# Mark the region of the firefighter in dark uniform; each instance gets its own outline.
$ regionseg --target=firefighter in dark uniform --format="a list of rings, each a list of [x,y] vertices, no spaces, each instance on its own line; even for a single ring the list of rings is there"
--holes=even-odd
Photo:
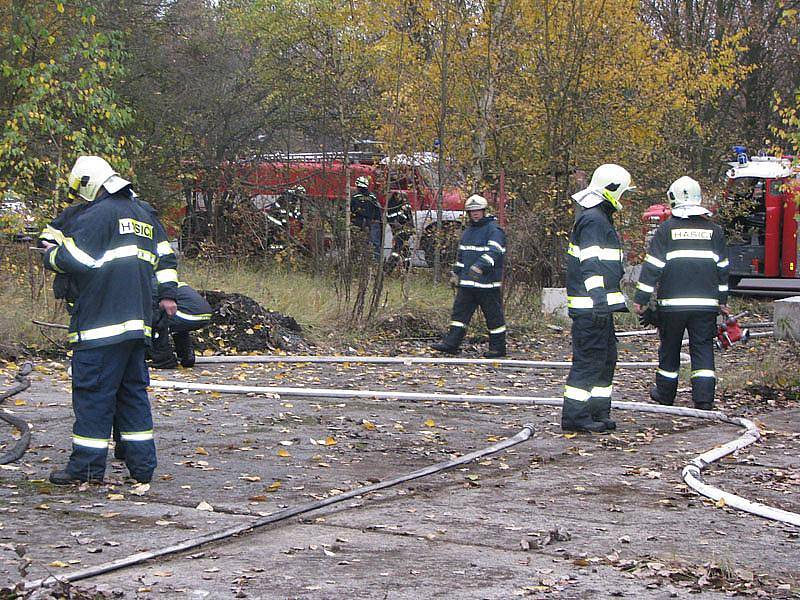
[[[677,393],[681,344],[684,331],[688,331],[690,347],[692,396],[695,408],[709,410],[713,407],[716,380],[713,345],[717,333],[716,318],[718,313],[729,314],[727,306],[729,265],[726,241],[722,228],[709,220],[710,211],[701,206],[701,189],[699,183],[689,177],[681,177],[672,184],[667,193],[673,215],[659,226],[650,244],[637,286],[634,308],[640,314],[644,314],[653,294],[657,297],[657,323],[660,337],[659,362],[655,384],[650,391],[651,398],[660,404],[672,405]]]
[[[68,179],[70,192],[88,201],[83,209],[72,214],[60,245],[43,239],[45,266],[58,273],[68,273],[74,281],[76,296],[72,310],[68,336],[72,347],[72,391],[75,416],[71,456],[65,468],[51,472],[50,482],[61,485],[90,481],[102,483],[113,420],[117,419],[127,448],[126,463],[132,477],[139,482],[150,482],[156,465],[152,417],[146,389],[149,381],[145,358],[145,346],[151,339],[152,281],[154,273],[158,282],[160,305],[171,316],[176,312],[177,265],[174,253],[153,208],[135,197],[128,181],[120,177],[103,158],[95,156],[80,156],[74,165]]]
[[[213,310],[206,300],[194,289],[184,282],[179,282],[176,291],[177,312],[171,317],[154,302],[153,325],[153,339],[151,355],[151,367],[165,369],[175,368],[179,361],[182,366],[188,368],[193,367],[195,363],[195,356],[192,339],[189,333],[203,328],[211,321]],[[175,347],[170,342],[170,335]]]
[[[572,321],[572,365],[565,386],[561,424],[564,431],[603,432],[615,429],[617,424],[610,418],[610,411],[613,379],[617,358],[617,345],[613,319],[613,312],[628,312],[624,296],[620,290],[620,282],[623,275],[623,256],[619,237],[614,227],[612,215],[621,208],[620,198],[624,192],[632,188],[630,173],[619,165],[603,164],[594,171],[589,187],[572,196],[583,209],[572,228],[568,250],[567,285],[568,311]]]
[[[431,345],[432,349],[450,354],[458,354],[473,312],[480,306],[489,328],[489,349],[483,356],[490,359],[506,356],[506,327],[502,304],[502,287],[504,257],[506,250],[506,235],[494,217],[485,215],[489,203],[482,196],[474,195],[467,199],[464,209],[469,215],[469,223],[460,240],[457,261],[451,274],[451,283],[458,288],[452,311],[452,318],[448,332],[442,341]]]
[[[387,222],[392,229],[393,247],[392,252],[387,263],[387,269],[391,270],[400,263],[407,265],[410,261],[409,250],[409,242],[414,233],[414,223],[412,209],[405,194],[398,192],[393,192],[387,203]]]
[[[365,176],[359,176],[356,181],[357,192],[351,197],[350,207],[352,218],[352,222],[354,226],[367,233],[369,242],[372,247],[374,258],[380,258],[382,239],[382,210],[376,195],[369,191],[369,178]]]

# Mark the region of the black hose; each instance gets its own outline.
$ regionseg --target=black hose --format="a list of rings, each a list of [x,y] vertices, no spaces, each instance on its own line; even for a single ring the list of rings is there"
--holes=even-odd
[[[25,589],[32,589],[55,581],[73,582],[94,577],[109,572],[135,565],[152,559],[190,550],[209,543],[249,533],[259,528],[356,497],[420,478],[459,466],[524,442],[533,435],[534,429],[533,424],[526,424],[515,436],[455,459],[435,464],[383,482],[361,487],[317,501],[303,504],[276,512],[244,525],[240,525],[186,540],[170,546],[150,551],[136,553],[120,559],[78,571],[31,582],[25,583]]]
[[[31,428],[29,424],[20,418],[0,411],[0,419],[17,428],[22,434],[20,438],[11,449],[0,455],[0,465],[14,462],[20,459],[28,448],[31,440]],[[29,377],[33,367],[31,362],[25,362],[20,368],[15,376],[15,380],[19,383],[10,389],[0,393],[0,404],[9,398],[31,387]]]

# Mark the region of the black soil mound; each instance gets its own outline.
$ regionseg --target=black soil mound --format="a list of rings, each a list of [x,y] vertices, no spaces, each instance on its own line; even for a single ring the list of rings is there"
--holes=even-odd
[[[263,353],[278,349],[289,352],[301,352],[309,350],[309,346],[302,336],[301,328],[294,318],[264,308],[254,300],[242,294],[213,291],[200,291],[212,307],[213,315],[210,325],[195,333],[196,349],[201,352],[208,350],[218,354]]]

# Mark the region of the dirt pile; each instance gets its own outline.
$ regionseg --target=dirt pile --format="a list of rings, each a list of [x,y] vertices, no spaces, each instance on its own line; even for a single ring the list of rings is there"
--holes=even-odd
[[[414,314],[407,312],[388,315],[377,322],[375,328],[379,335],[395,339],[434,339],[442,333],[442,325],[436,321],[441,320],[441,315],[428,314],[418,311]]]
[[[294,318],[264,308],[253,299],[241,294],[216,291],[199,291],[213,308],[213,316],[210,324],[195,334],[196,349],[201,352],[210,351],[221,354],[258,353],[279,349],[289,352],[301,352],[309,350],[309,345],[303,338],[301,328]]]

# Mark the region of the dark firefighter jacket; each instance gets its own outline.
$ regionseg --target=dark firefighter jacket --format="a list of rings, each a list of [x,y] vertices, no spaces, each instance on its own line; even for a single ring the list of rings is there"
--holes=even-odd
[[[403,226],[411,224],[413,219],[411,208],[407,201],[403,198],[398,196],[397,194],[393,194],[390,198],[387,207],[387,222],[391,225],[398,225]]]
[[[350,206],[354,225],[361,228],[365,227],[373,222],[381,220],[381,208],[375,195],[371,192],[359,192],[351,197],[351,204]]]
[[[657,296],[660,311],[700,311],[717,312],[719,305],[727,303],[729,261],[724,233],[721,228],[703,216],[694,216],[687,218],[671,217],[659,226],[650,244],[637,286],[635,300],[637,304],[646,305],[658,286]]]
[[[111,195],[103,191],[97,199],[72,212],[67,223],[57,222],[60,228],[51,224],[44,233],[60,237],[60,243],[46,252],[43,258],[46,267],[56,272],[70,274],[77,293],[71,315],[68,339],[76,350],[114,344],[131,339],[151,339],[152,293],[151,279],[155,273],[158,283],[158,297],[174,299],[177,282],[177,262],[164,230],[151,206],[133,197],[129,187]]]
[[[595,307],[607,308],[612,312],[627,312],[624,296],[620,290],[620,282],[623,275],[623,255],[619,238],[610,217],[601,204],[584,210],[576,220],[570,238],[567,261],[567,281],[568,311],[571,316],[591,313]]]
[[[481,289],[501,288],[503,275],[504,256],[506,252],[506,235],[494,216],[486,216],[477,222],[470,221],[461,237],[456,262],[452,271],[459,277],[459,286]],[[470,269],[474,264],[482,271],[480,275]]]

